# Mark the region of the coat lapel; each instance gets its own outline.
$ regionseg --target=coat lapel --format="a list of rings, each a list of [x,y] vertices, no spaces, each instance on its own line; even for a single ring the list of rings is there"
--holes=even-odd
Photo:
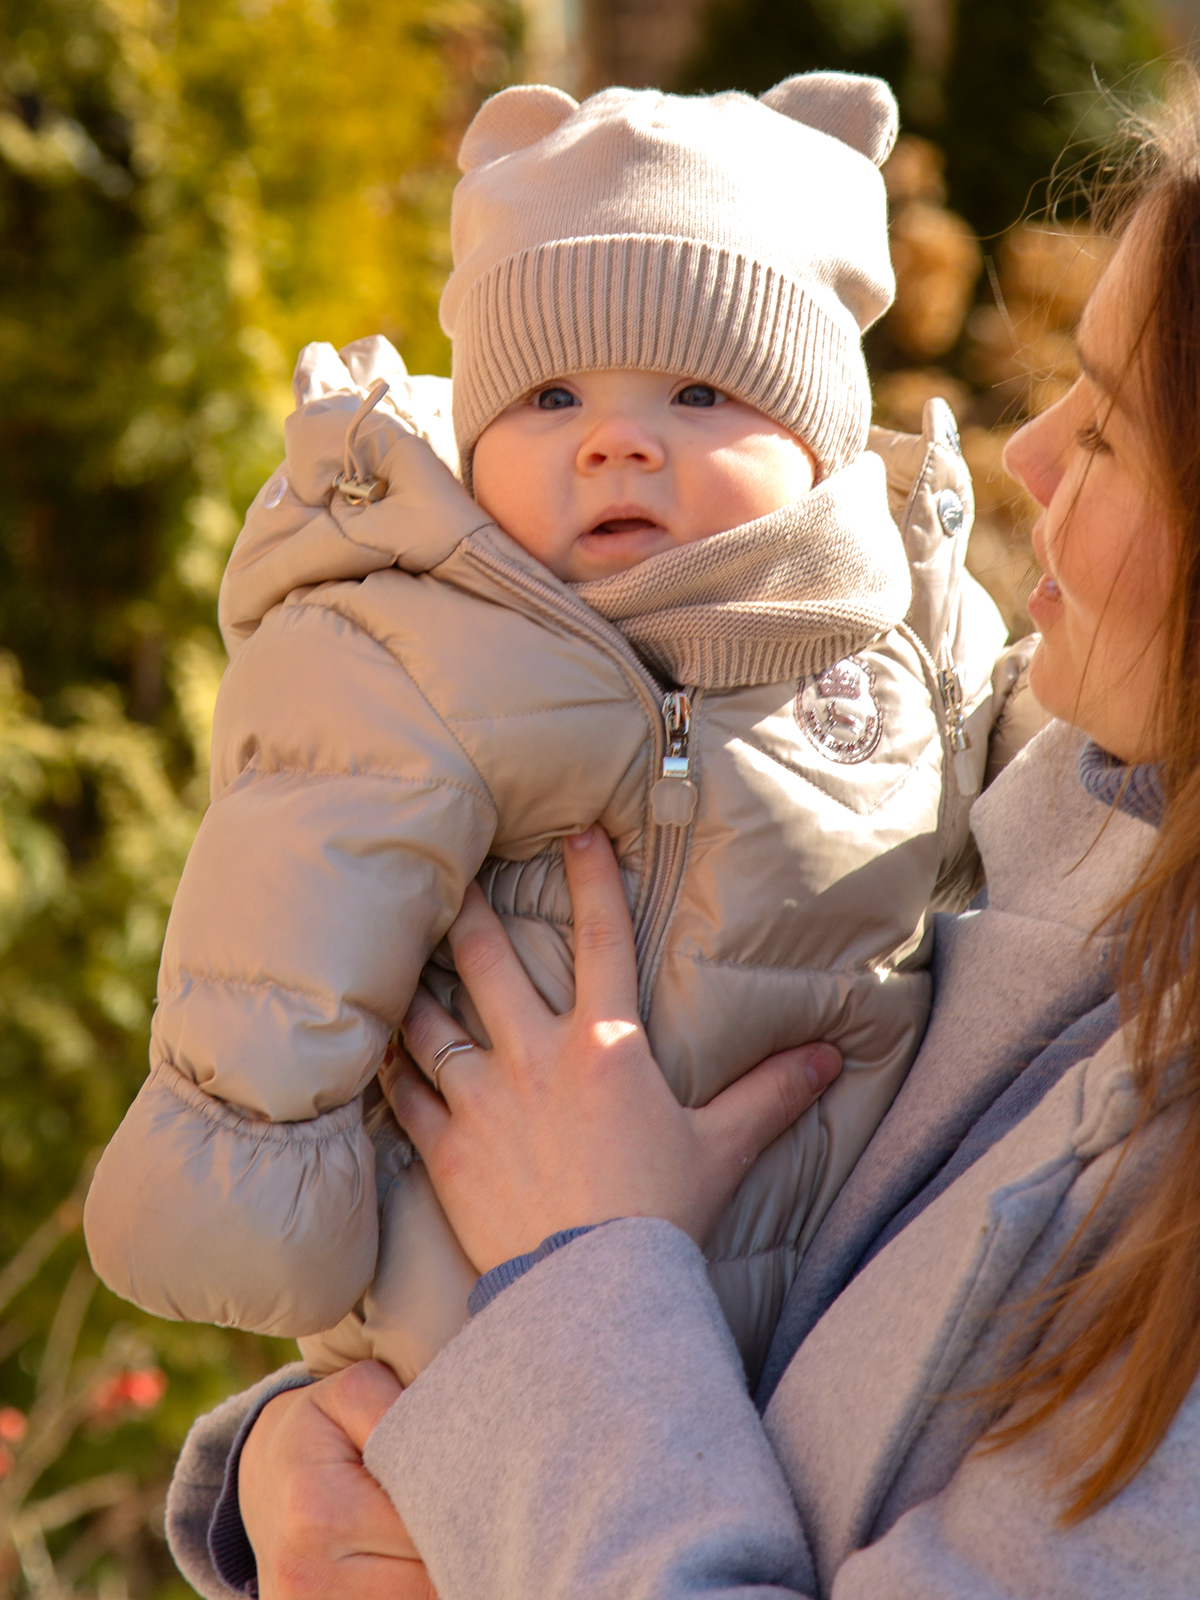
[[[1117,1033],[1095,1056],[1072,1069],[1041,1104],[905,1230],[851,1283],[801,1347],[782,1379],[766,1413],[765,1426],[787,1474],[810,1537],[823,1590],[843,1560],[867,1540],[879,1509],[894,1483],[939,1394],[951,1388],[967,1355],[1085,1163],[1126,1136],[1136,1116],[1137,1096],[1129,1081],[1123,1036]]]

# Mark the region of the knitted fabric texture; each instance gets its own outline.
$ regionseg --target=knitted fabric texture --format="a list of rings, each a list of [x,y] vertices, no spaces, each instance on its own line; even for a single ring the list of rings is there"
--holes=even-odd
[[[736,93],[692,98],[613,88],[578,104],[560,90],[524,85],[487,101],[464,137],[452,215],[453,271],[441,302],[441,323],[454,342],[454,421],[466,475],[479,433],[508,406],[542,383],[577,372],[610,369],[662,371],[709,383],[754,406],[806,441],[827,476],[863,450],[871,400],[860,338],[893,298],[884,187],[878,168],[896,136],[896,102],[880,79],[816,72],[787,80],[758,100]]]
[[[1156,827],[1161,825],[1165,804],[1161,763],[1128,765],[1090,739],[1081,750],[1079,758],[1079,776],[1084,789],[1096,799]]]
[[[620,629],[654,673],[666,681],[714,689],[778,682],[819,672],[902,621],[912,600],[909,567],[898,531],[888,511],[883,463],[866,452],[856,462],[793,503],[739,528],[666,551],[614,577],[571,585],[580,598]]]

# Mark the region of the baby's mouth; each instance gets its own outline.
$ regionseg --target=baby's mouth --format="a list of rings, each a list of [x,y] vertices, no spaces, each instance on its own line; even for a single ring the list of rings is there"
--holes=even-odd
[[[647,517],[617,517],[602,521],[589,530],[592,535],[622,534],[660,530],[660,525]]]

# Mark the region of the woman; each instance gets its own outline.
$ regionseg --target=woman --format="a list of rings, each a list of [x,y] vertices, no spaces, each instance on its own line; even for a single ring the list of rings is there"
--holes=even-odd
[[[474,1319],[400,1399],[384,1370],[366,1365],[303,1391],[243,1397],[200,1428],[182,1464],[168,1521],[185,1569],[212,1594],[227,1593],[198,1549],[228,1461],[223,1505],[241,1505],[264,1593],[467,1597],[741,1595],[1195,1597],[1200,1575],[1200,949],[1191,933],[1200,895],[1200,94],[1192,87],[1160,142],[1129,224],[1079,329],[1082,376],[1065,398],[1013,438],[1007,463],[1045,508],[1034,538],[1045,573],[1030,606],[1044,636],[1031,672],[1038,700],[1063,721],[1039,737],[978,804],[973,821],[988,874],[989,906],[940,928],[934,1019],[904,1091],[828,1217],[786,1305],[756,1412],[695,1247],[749,1159],[818,1092],[830,1069],[817,1050],[775,1060],[699,1113],[680,1109],[660,1084],[638,1023],[627,917],[606,841],[585,834],[567,853],[577,926],[578,1002],[570,1017],[548,1015],[480,899],[466,905],[452,943],[495,1048],[454,1055],[441,1075],[444,1102],[403,1062],[389,1092],[481,1277]],[[430,1000],[411,1020],[409,1047],[426,1074],[456,1027]],[[1119,918],[1122,1015],[1104,993],[1113,917]],[[216,1519],[213,1544],[227,1578],[242,1522]],[[359,1464],[359,1449],[405,1520],[402,1527]]]

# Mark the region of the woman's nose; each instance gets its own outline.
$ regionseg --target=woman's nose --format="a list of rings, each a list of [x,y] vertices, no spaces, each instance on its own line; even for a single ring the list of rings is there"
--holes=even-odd
[[[1047,507],[1062,476],[1062,450],[1056,426],[1056,406],[1021,426],[1009,439],[1003,451],[1002,462],[1005,471],[1023,485],[1040,505]]]
[[[589,432],[578,453],[577,464],[581,472],[591,474],[608,467],[628,467],[642,471],[657,471],[665,464],[665,450],[661,440],[654,432],[633,418],[617,415],[600,419]]]

